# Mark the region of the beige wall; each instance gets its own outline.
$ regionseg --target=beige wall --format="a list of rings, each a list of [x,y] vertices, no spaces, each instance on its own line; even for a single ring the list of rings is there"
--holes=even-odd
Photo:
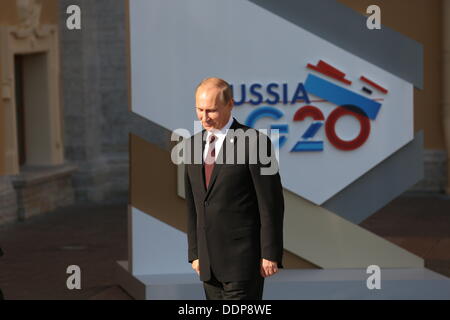
[[[16,10],[16,0],[1,0],[0,21],[0,25],[18,24],[18,18]],[[42,8],[41,21],[42,24],[56,24],[58,20],[58,9],[57,5],[59,0],[40,0],[43,6]]]
[[[340,2],[352,8],[361,13],[365,14],[367,7],[373,4],[380,6],[381,10],[381,14],[382,24],[387,26],[419,42],[424,45],[424,90],[415,89],[414,100],[415,98],[415,131],[424,129],[425,137],[425,149],[445,149],[442,115],[442,45],[441,41],[442,37],[441,0],[337,0]]]
[[[19,21],[16,8],[16,0],[1,0],[0,21],[0,25],[16,25]],[[42,4],[41,19],[40,17],[41,24],[58,24],[58,0],[39,0]],[[5,134],[4,130],[0,130],[0,154],[4,155],[5,151]],[[3,121],[5,121],[5,117],[3,112],[4,108],[3,101],[0,97],[0,128],[4,128]],[[5,161],[4,157],[0,156],[0,175],[5,173]],[[0,75],[2,71],[2,66],[0,64]]]

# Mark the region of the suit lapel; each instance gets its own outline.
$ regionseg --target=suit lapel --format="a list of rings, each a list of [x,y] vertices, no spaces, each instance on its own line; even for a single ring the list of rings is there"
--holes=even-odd
[[[203,154],[204,149],[206,144],[206,140],[203,138],[205,134],[206,130],[202,130],[201,134],[202,144],[201,153],[202,151],[201,158],[201,164],[194,164],[196,175],[200,181],[200,183],[202,187],[202,192],[205,197],[207,190],[207,189],[205,185],[204,163]]]

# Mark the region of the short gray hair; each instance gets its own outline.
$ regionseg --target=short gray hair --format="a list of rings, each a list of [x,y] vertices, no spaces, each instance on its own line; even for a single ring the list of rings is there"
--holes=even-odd
[[[221,99],[224,103],[226,106],[233,98],[233,94],[232,89],[228,82],[220,78],[211,77],[205,79],[200,82],[196,89],[195,93],[197,94],[199,88],[203,86],[209,86],[218,88],[220,91]]]

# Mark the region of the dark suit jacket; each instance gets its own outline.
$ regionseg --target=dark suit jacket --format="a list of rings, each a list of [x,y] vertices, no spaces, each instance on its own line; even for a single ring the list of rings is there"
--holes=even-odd
[[[206,189],[205,184],[203,164],[185,164],[185,189],[187,205],[188,245],[188,259],[190,263],[199,258],[201,281],[207,281],[211,277],[210,266],[218,280],[223,282],[245,280],[255,277],[255,273],[260,273],[260,259],[263,258],[278,262],[278,267],[282,268],[284,201],[281,182],[278,171],[273,175],[261,175],[260,168],[271,166],[268,164],[264,165],[258,156],[256,164],[249,161],[250,152],[257,152],[259,144],[251,143],[245,138],[245,163],[223,164],[216,163],[213,170],[209,187]],[[196,150],[199,159],[203,162],[203,150],[206,142],[201,138],[205,130],[186,140],[191,153],[188,157],[192,162]],[[272,161],[276,161],[270,139],[256,130],[241,124],[234,119],[230,129],[241,129],[245,132],[255,134],[259,139],[264,139]],[[233,132],[229,131],[217,157],[224,156],[227,148],[234,148],[235,161],[237,158],[238,140],[240,136],[234,136],[234,143],[230,142]],[[195,148],[195,141],[202,143],[202,147]]]

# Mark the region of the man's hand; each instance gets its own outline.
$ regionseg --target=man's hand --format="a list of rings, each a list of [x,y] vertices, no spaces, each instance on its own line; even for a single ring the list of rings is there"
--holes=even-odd
[[[261,266],[260,271],[262,276],[264,277],[268,277],[278,272],[278,267],[277,262],[272,261],[264,259],[261,259]]]
[[[192,264],[192,268],[196,271],[198,275],[200,274],[199,259],[197,259],[193,261]]]

